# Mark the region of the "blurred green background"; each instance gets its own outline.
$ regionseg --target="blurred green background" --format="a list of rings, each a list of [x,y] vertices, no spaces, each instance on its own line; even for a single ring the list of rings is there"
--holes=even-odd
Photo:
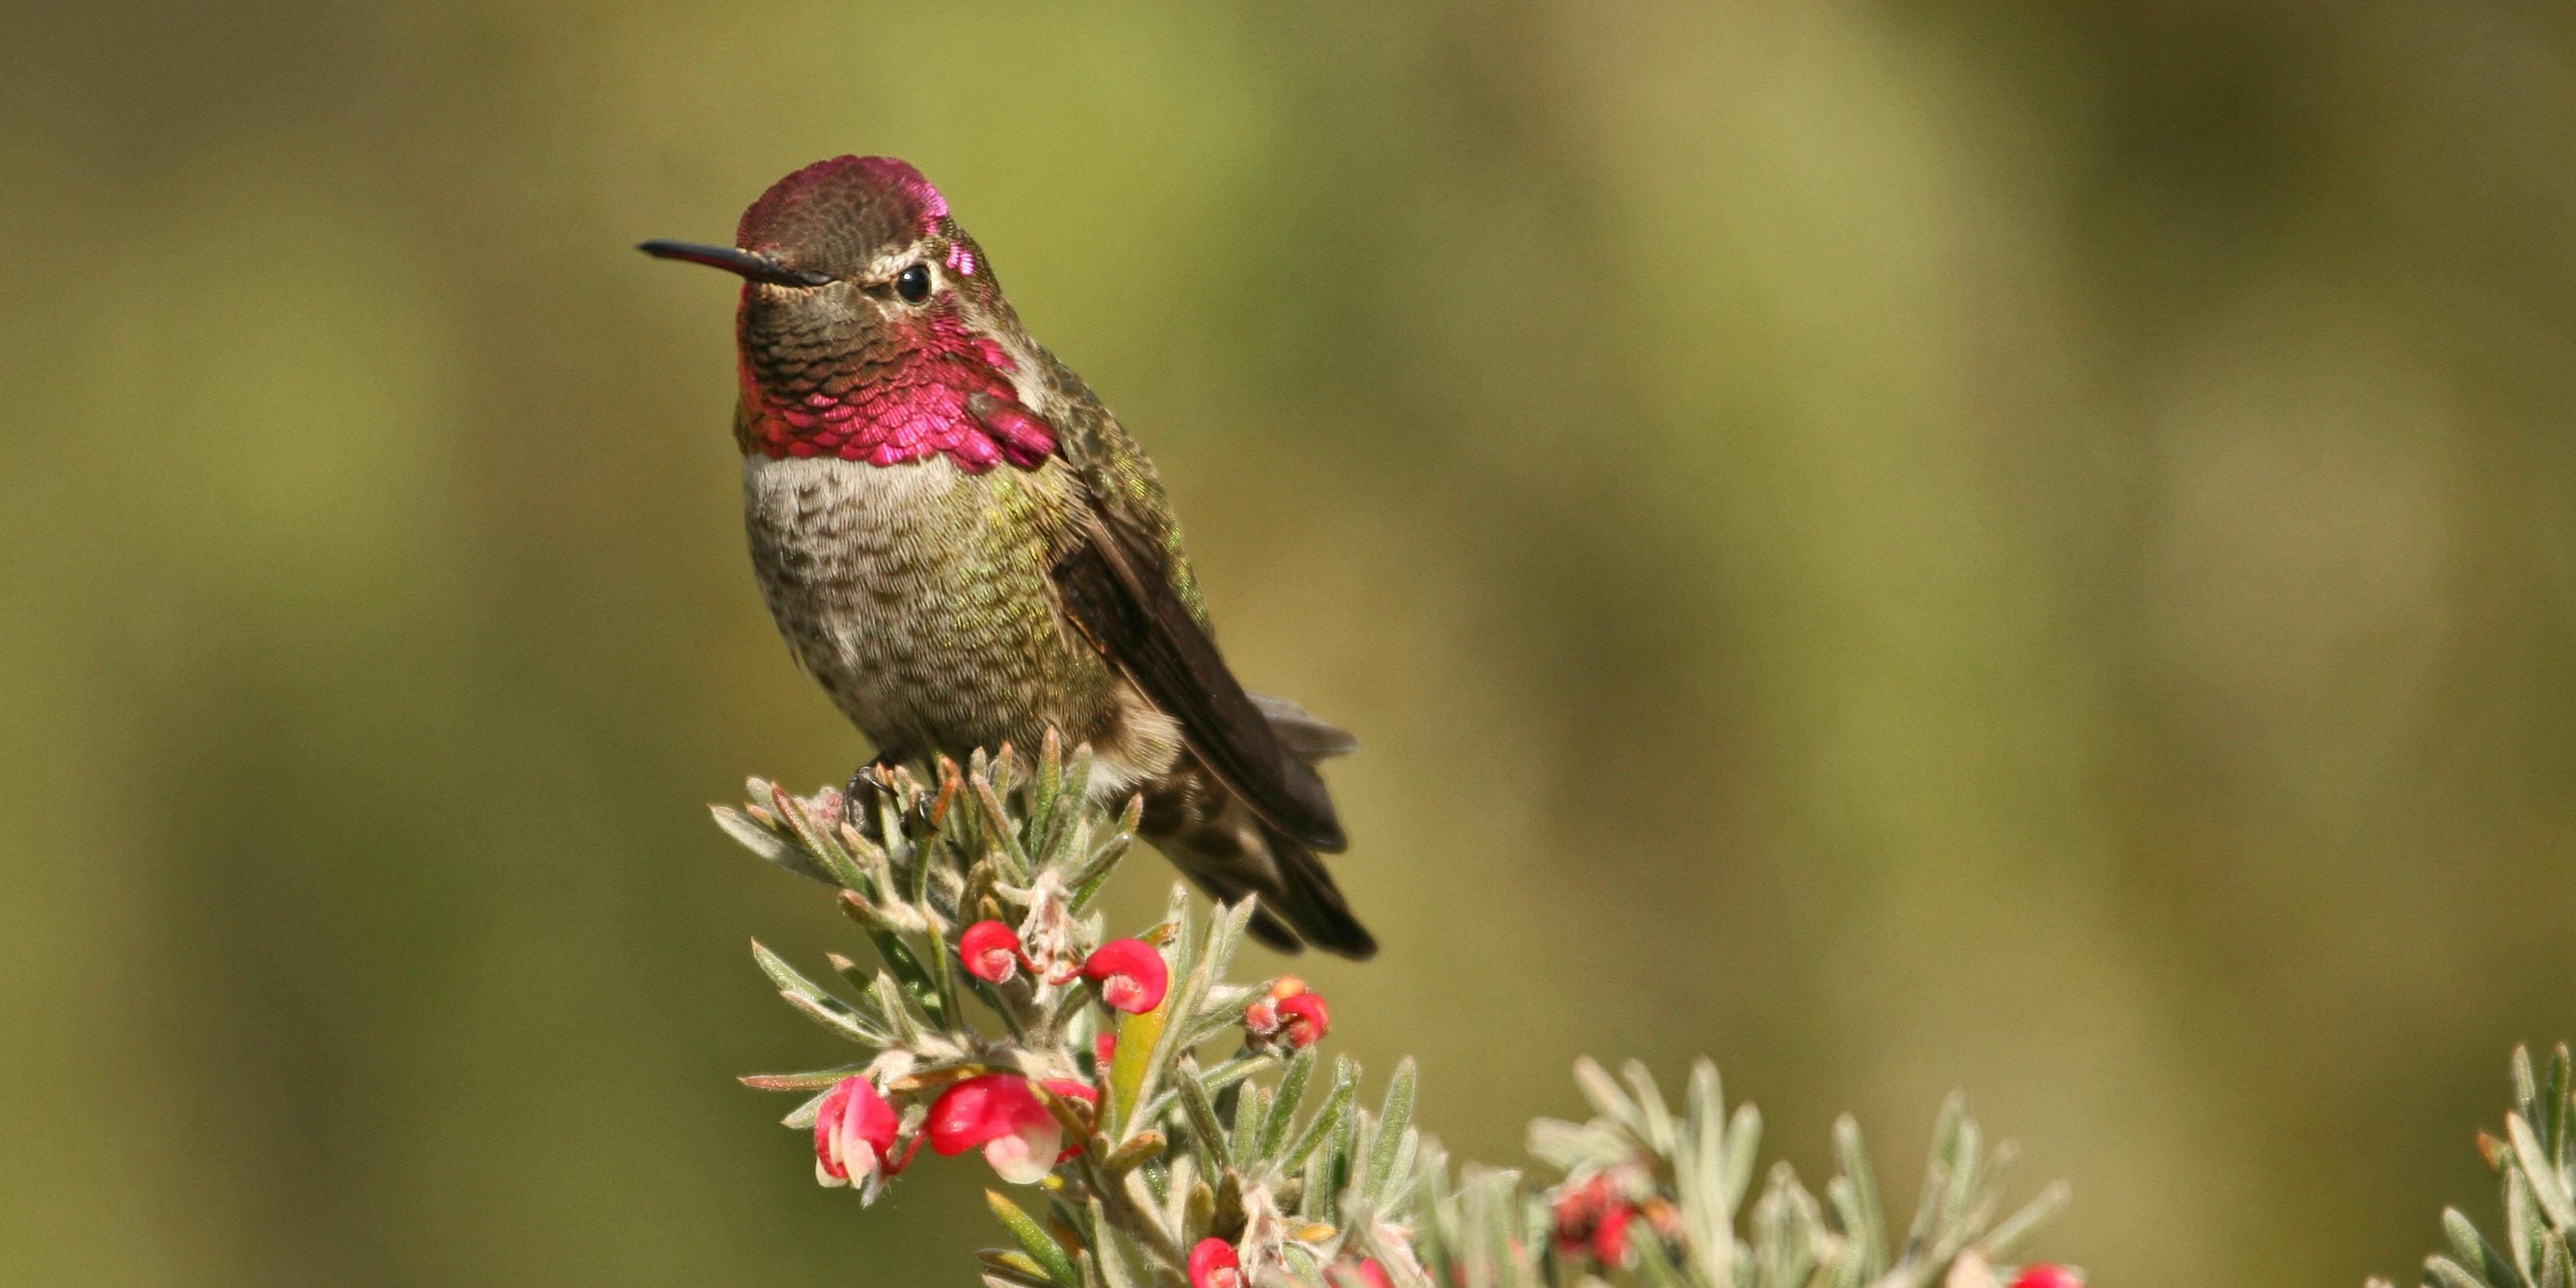
[[[731,1075],[834,1058],[752,969],[748,935],[807,958],[850,937],[817,893],[735,851],[704,816],[750,772],[836,782],[862,747],[788,662],[745,572],[729,414],[731,283],[634,254],[647,235],[717,240],[772,178],[847,150],[916,160],[980,237],[1034,331],[1087,376],[1161,461],[1238,670],[1358,729],[1368,746],[1332,772],[1356,846],[1336,869],[1389,947],[1371,966],[1305,962],[1357,1056],[1424,1060],[1427,1120],[1466,1155],[1512,1160],[1527,1115],[1575,1111],[1570,1060],[1639,1054],[1669,1079],[1707,1051],[1812,1175],[1836,1111],[1858,1110],[1904,1195],[1939,1096],[1956,1086],[2078,1199],[2041,1248],[2121,1284],[2345,1284],[2414,1266],[2446,1201],[2493,1211],[2470,1133],[2497,1118],[2509,1045],[2576,1035],[2576,8],[2508,3],[1870,3],[1374,5],[107,4],[0,13],[0,407],[0,850],[0,1280],[32,1284],[968,1283],[979,1167],[933,1166],[874,1211],[812,1186],[805,1145]],[[1139,916],[1161,897],[1151,864],[1121,894]]]

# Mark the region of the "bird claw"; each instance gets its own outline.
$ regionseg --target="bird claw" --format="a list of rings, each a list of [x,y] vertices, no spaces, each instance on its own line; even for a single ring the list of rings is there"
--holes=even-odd
[[[852,775],[843,794],[842,821],[871,842],[882,843],[881,813],[877,806],[881,795],[891,791],[886,775],[890,773],[892,762],[881,757],[862,766]]]
[[[859,768],[852,776],[843,794],[842,821],[873,843],[884,844],[879,801],[895,796],[894,775],[901,762],[893,757],[881,756]],[[917,796],[906,816],[905,822],[925,831],[931,827],[931,800],[926,794]]]

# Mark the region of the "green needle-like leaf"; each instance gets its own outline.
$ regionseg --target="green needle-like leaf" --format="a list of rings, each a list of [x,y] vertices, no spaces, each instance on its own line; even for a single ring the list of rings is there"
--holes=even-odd
[[[987,1285],[1001,1285],[1005,1288],[1056,1288],[1055,1283],[1036,1262],[1024,1253],[986,1248],[976,1253]]]
[[[1103,1288],[1137,1288],[1137,1281],[1128,1268],[1100,1199],[1095,1196],[1086,1204],[1092,1256]]]
[[[1337,1062],[1333,1084],[1325,1102],[1282,1159],[1281,1168],[1292,1172],[1302,1167],[1313,1151],[1340,1128],[1342,1116],[1348,1113],[1356,1093],[1356,1068],[1345,1058]]]
[[[1833,1126],[1838,1166],[1849,1183],[1855,1218],[1851,1233],[1860,1245],[1855,1259],[1865,1277],[1873,1279],[1886,1271],[1888,1258],[1887,1233],[1878,1184],[1870,1165],[1857,1120],[1845,1114]]]
[[[1725,1137],[1725,1154],[1721,1209],[1730,1213],[1739,1209],[1753,1173],[1761,1131],[1761,1119],[1758,1109],[1749,1101],[1738,1107],[1730,1118]]]
[[[2523,1176],[2552,1228],[2562,1233],[2576,1229],[2576,1198],[2572,1198],[2548,1151],[2544,1149],[2527,1120],[2519,1113],[2507,1116],[2508,1135]]]
[[[1414,1060],[1407,1058],[1400,1062],[1390,1082],[1379,1114],[1369,1173],[1373,1188],[1384,1184],[1397,1170],[1396,1161],[1414,1112],[1418,1085],[1418,1071]]]
[[[1230,1141],[1205,1090],[1194,1058],[1185,1053],[1180,1059],[1174,1080],[1176,1092],[1194,1141],[1206,1156],[1214,1174],[1234,1165]]]
[[[826,1029],[855,1042],[882,1047],[890,1044],[891,1038],[885,1030],[863,1018],[854,1008],[824,990],[755,940],[753,946],[755,960],[776,985],[790,1004]]]
[[[1588,1057],[1577,1060],[1574,1071],[1579,1088],[1600,1115],[1626,1129],[1643,1142],[1650,1139],[1642,1113],[1629,1099],[1600,1064]]]
[[[2455,1262],[2437,1255],[2429,1258],[2426,1263],[2427,1283],[2442,1288],[2490,1288]]]
[[[2521,1277],[2509,1260],[2477,1231],[2473,1223],[2456,1208],[2445,1208],[2442,1214],[2442,1224],[2460,1264],[2473,1269],[2486,1282],[2496,1285],[2520,1285]]]
[[[785,1074],[745,1075],[738,1080],[755,1089],[777,1091],[808,1091],[828,1089],[845,1078],[863,1073],[867,1066],[862,1063],[855,1063],[831,1069]]]
[[[2064,1181],[2053,1181],[2018,1211],[1995,1226],[1978,1244],[1985,1256],[1995,1260],[2005,1260],[2013,1257],[2023,1241],[2040,1226],[2064,1209],[2071,1200],[2071,1191]]]
[[[1311,1046],[1300,1051],[1291,1059],[1271,1101],[1269,1112],[1257,1144],[1245,1165],[1274,1161],[1286,1140],[1319,1056]]]
[[[1235,1097],[1231,1148],[1239,1169],[1249,1169],[1260,1163],[1265,1156],[1261,1142],[1268,1115],[1268,1093],[1260,1086],[1246,1086]]]
[[[1049,1279],[1063,1288],[1083,1288],[1081,1277],[1069,1255],[1032,1217],[999,1191],[986,1190],[988,1206],[1025,1253],[1044,1271]]]
[[[1641,1281],[1653,1288],[1692,1288],[1681,1271],[1670,1259],[1661,1239],[1645,1232],[1641,1226],[1638,1234],[1631,1237],[1630,1244],[1635,1253]]]
[[[715,822],[732,838],[759,857],[796,874],[827,885],[839,885],[831,872],[802,849],[781,838],[741,811],[727,806],[710,806]]]
[[[886,931],[873,931],[870,936],[884,964],[902,985],[902,992],[929,1017],[934,1027],[947,1028],[947,1016],[937,983],[899,935]]]

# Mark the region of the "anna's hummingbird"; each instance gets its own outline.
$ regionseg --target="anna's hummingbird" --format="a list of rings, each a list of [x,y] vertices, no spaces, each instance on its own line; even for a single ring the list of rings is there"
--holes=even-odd
[[[732,248],[647,241],[646,253],[723,268],[744,278],[737,315],[740,397],[734,419],[753,562],[768,606],[797,658],[890,764],[1039,741],[1050,726],[1095,750],[1094,797],[1144,796],[1142,832],[1215,897],[1261,896],[1253,932],[1283,950],[1306,943],[1359,959],[1376,950],[1315,853],[1341,851],[1345,839],[1314,763],[1354,748],[1351,737],[1285,701],[1246,693],[1225,664],[1154,467],[1089,388],[1022,328],[985,255],[914,166],[892,158],[843,156],[798,170],[773,186],[742,216]]]

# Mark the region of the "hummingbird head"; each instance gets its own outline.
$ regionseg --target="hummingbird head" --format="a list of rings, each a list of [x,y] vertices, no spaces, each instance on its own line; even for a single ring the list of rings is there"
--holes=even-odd
[[[648,254],[721,268],[745,278],[736,321],[743,397],[742,447],[775,455],[833,454],[890,465],[944,452],[970,468],[1041,451],[979,425],[969,409],[1016,402],[1015,361],[1004,341],[1018,326],[979,248],[950,216],[945,198],[912,165],[894,158],[843,156],[804,167],[777,182],[744,212],[732,248],[653,240],[640,246]]]

